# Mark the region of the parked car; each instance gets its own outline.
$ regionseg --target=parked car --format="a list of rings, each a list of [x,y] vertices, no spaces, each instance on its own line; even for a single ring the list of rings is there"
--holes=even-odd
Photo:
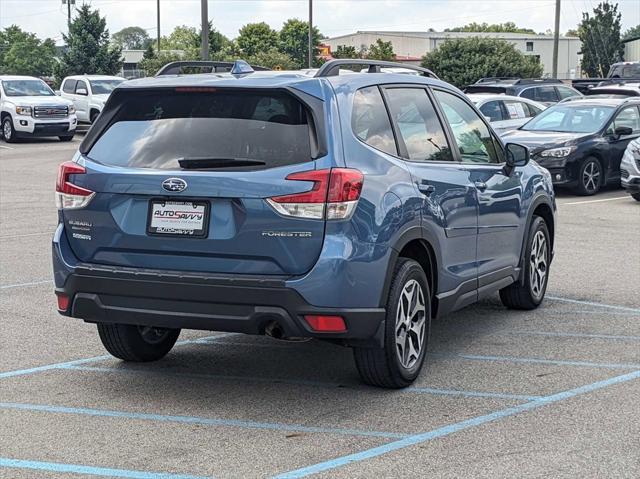
[[[590,90],[595,87],[602,86],[605,82],[612,81],[627,80],[631,79],[640,80],[640,62],[636,61],[632,61],[630,62],[619,62],[612,64],[606,78],[585,78],[575,79],[571,81],[573,87],[582,93],[586,95],[590,94]]]
[[[352,347],[357,367],[365,383],[386,387],[405,387],[417,377],[425,360],[431,320],[499,291],[503,303],[509,308],[535,309],[544,299],[553,252],[556,204],[549,172],[529,160],[526,147],[503,143],[464,94],[419,66],[420,76],[391,73],[337,74],[342,64],[396,66],[392,63],[369,60],[334,60],[323,64],[314,77],[294,72],[252,72],[244,61],[227,73],[205,76],[174,76],[127,81],[116,88],[73,160],[60,165],[56,190],[59,221],[53,242],[54,276],[59,313],[95,323],[103,344],[111,354],[126,361],[152,361],[163,357],[172,348],[182,328],[322,339]]]
[[[640,99],[628,98],[585,98],[558,104],[548,109],[519,129],[504,134],[504,140],[518,142],[529,146],[533,159],[550,171],[555,185],[571,187],[578,193],[584,195],[594,195],[607,183],[618,183],[620,179],[620,162],[626,148],[630,141],[640,136]]]
[[[471,94],[467,95],[469,98],[491,124],[492,128],[500,135],[507,131],[520,127],[547,108],[544,104],[540,103],[521,97],[517,97],[506,95],[487,94]]]
[[[498,94],[502,94],[526,98],[543,104],[549,106],[570,97],[583,95],[573,88],[563,84],[561,80],[545,78],[541,79],[496,78],[484,78],[479,80],[475,84],[466,86],[463,90],[466,94],[487,93]]]
[[[640,96],[640,80],[618,80],[616,81],[609,81],[600,83],[599,86],[588,89],[587,95],[613,95],[623,97],[636,97]]]
[[[621,182],[622,186],[635,200],[640,201],[640,138],[637,138],[629,143],[621,161]]]
[[[126,80],[123,78],[115,76],[93,75],[80,75],[67,77],[62,81],[60,95],[64,98],[72,101],[76,109],[79,122],[93,123],[102,110],[106,101],[113,90],[120,84]]]
[[[7,142],[13,142],[22,137],[41,137],[56,136],[62,141],[69,141],[73,138],[77,124],[77,119],[72,102],[58,97],[44,81],[34,77],[0,75],[0,120],[2,137]]]

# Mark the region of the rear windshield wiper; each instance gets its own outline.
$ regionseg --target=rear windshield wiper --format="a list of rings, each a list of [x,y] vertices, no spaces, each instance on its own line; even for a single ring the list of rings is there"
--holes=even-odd
[[[261,160],[245,158],[205,157],[194,157],[190,158],[181,158],[177,160],[181,168],[186,169],[199,169],[233,167],[258,166],[267,164],[266,162]]]

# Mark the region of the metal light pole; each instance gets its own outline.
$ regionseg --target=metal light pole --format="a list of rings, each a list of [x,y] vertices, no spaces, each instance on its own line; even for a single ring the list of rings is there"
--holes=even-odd
[[[161,39],[160,22],[160,0],[157,0],[157,51],[159,54],[160,50]]]
[[[208,0],[201,0],[201,21],[202,25],[201,30],[202,30],[201,37],[201,60],[209,60],[209,34],[208,11]]]
[[[313,27],[313,9],[312,0],[309,0],[309,21],[308,44],[308,68],[313,68],[313,33],[312,35]]]
[[[558,70],[558,59],[559,39],[560,17],[560,7],[561,0],[556,0],[555,13],[555,18],[554,41],[553,45],[552,72],[552,78],[557,78]]]
[[[71,22],[71,5],[75,5],[75,0],[62,0],[62,5],[66,4],[67,6],[68,22],[68,26],[70,26]]]

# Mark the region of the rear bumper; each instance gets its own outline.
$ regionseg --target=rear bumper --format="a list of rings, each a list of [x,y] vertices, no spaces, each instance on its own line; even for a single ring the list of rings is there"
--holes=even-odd
[[[57,295],[65,295],[70,299],[68,309],[59,313],[94,323],[116,323],[187,329],[236,332],[256,335],[263,334],[267,325],[275,321],[287,337],[310,337],[333,340],[350,345],[367,346],[381,346],[386,312],[384,308],[348,308],[320,307],[309,304],[300,293],[286,284],[284,277],[188,273],[76,263],[72,264],[61,254],[60,241],[66,243],[60,227],[54,239],[53,250],[54,275]],[[346,332],[314,332],[304,319],[304,315],[337,315],[344,319]]]
[[[193,276],[177,274],[173,272],[150,271],[83,265],[70,274],[63,288],[56,288],[56,293],[67,295],[71,300],[69,309],[63,314],[92,322],[132,324],[162,327],[236,332],[250,334],[263,334],[267,325],[275,320],[288,337],[313,337],[329,339],[365,340],[374,338],[384,320],[385,312],[382,308],[360,309],[320,308],[307,304],[297,292],[284,286],[284,281],[255,278],[239,280],[229,276]],[[313,331],[302,317],[307,314],[326,314],[343,316],[348,331],[340,333],[321,333]]]

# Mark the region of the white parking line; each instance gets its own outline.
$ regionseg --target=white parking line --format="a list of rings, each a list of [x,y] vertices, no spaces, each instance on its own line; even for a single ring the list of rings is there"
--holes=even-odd
[[[593,200],[580,201],[572,202],[559,203],[560,206],[569,205],[586,204],[591,203],[595,203],[613,201],[631,198],[627,195],[624,195],[626,196],[605,199]]]
[[[0,148],[5,149],[13,150],[14,148],[2,145],[0,145]]]

